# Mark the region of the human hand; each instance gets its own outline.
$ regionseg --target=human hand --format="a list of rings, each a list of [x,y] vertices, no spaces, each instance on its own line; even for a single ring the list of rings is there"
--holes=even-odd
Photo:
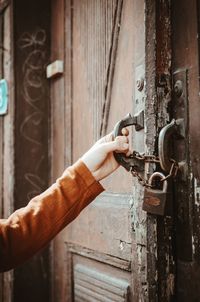
[[[128,133],[129,135],[129,131],[125,127],[122,131],[123,136],[118,136],[114,141],[113,133],[108,134],[96,142],[91,149],[90,149],[82,156],[82,160],[91,172],[97,181],[101,180],[109,175],[116,170],[119,166],[118,162],[114,159],[113,151],[126,154],[128,156],[130,155]]]

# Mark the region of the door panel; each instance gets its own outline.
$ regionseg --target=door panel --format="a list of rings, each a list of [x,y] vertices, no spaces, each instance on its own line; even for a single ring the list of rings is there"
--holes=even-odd
[[[110,90],[110,106],[108,118],[108,131],[112,130],[115,123],[130,111],[132,113],[132,101],[133,81],[132,77],[133,71],[133,65],[129,63],[133,61],[133,50],[132,39],[127,43],[126,35],[121,30],[128,31],[124,9],[122,13],[123,22],[122,22],[119,37],[114,37],[118,40],[117,53],[117,57],[112,50],[112,46],[115,30],[116,14],[119,9],[118,1],[74,1],[73,10],[73,109],[73,162],[86,151],[99,136],[102,119],[102,112],[104,103],[109,101],[105,98],[106,90]],[[130,191],[130,179],[125,171],[121,168],[119,173],[110,178],[109,185],[111,191],[118,192]],[[114,68],[113,83],[110,83],[108,73],[110,73],[110,68]],[[125,48],[127,55],[126,62],[123,62]],[[127,78],[131,79],[126,82]],[[130,24],[130,16],[128,19]]]
[[[114,267],[110,268],[110,267],[101,263],[84,258],[79,256],[74,256],[73,269],[75,282],[74,289],[74,301],[110,301],[129,302],[129,289],[130,291],[129,275],[125,272]]]
[[[65,123],[69,126],[55,138],[53,134],[54,146],[58,146],[55,141],[62,141],[63,135],[65,142],[65,156],[69,165],[71,153],[71,162],[75,161],[102,135],[112,130],[116,122],[125,116],[128,112],[135,113],[144,108],[145,98],[144,90],[140,93],[136,88],[135,80],[139,76],[144,77],[144,5],[143,1],[100,0],[65,0],[65,88],[65,102],[64,107],[66,118]],[[102,194],[90,205],[55,239],[53,246],[53,292],[55,301],[103,301],[112,300],[112,293],[117,286],[119,294],[115,301],[134,301],[147,295],[145,280],[146,272],[146,262],[141,261],[146,257],[145,235],[145,215],[141,211],[141,188],[135,181],[134,199],[132,195],[133,177],[121,167],[118,171],[103,182],[106,192]],[[139,151],[144,152],[144,131],[136,133],[134,129],[129,137],[136,137],[135,146]],[[53,115],[57,115],[53,123],[54,133],[58,133],[59,126],[58,119],[58,112],[52,111]],[[63,163],[63,153],[60,159],[54,156],[53,171]],[[53,101],[56,106],[63,105],[63,101],[56,97]],[[94,273],[97,277],[95,282],[91,286],[90,281]],[[52,80],[62,84],[63,77]],[[58,29],[52,28],[55,37]],[[52,84],[52,96],[56,91]],[[58,177],[57,173],[53,173],[53,178]],[[53,12],[54,18],[58,12]],[[62,9],[59,14],[64,14]]]
[[[132,111],[132,97],[133,83],[131,79],[127,84],[123,72],[119,72],[122,67],[122,52],[127,46],[127,41],[122,39],[121,31],[116,31],[116,22],[121,22],[121,27],[128,26],[122,22],[126,20],[124,6],[120,5],[120,1],[73,1],[73,59],[72,63],[73,77],[73,119],[72,123],[73,149],[73,162],[80,157],[99,136],[101,128],[106,128],[105,123],[109,124],[106,130],[112,130],[114,124],[129,111]],[[120,268],[122,258],[126,263],[126,267],[130,267],[131,253],[131,241],[130,196],[116,195],[116,193],[126,193],[131,191],[131,179],[126,172],[121,169],[121,171],[103,185],[109,185],[110,194],[105,194],[101,196],[84,211],[77,220],[72,223],[66,231],[65,239],[69,245],[78,246],[80,255],[83,247],[87,249],[94,258],[89,260],[85,260],[85,265],[81,265],[82,257],[78,257],[72,252],[74,295],[74,300],[77,301],[82,298],[86,301],[97,299],[104,301],[109,298],[110,293],[107,288],[115,285],[114,281],[109,284],[109,280],[113,280],[112,269],[105,260],[103,255],[110,255]],[[87,276],[91,276],[96,272],[97,279],[104,279],[104,287],[101,291],[97,285],[95,289],[87,281],[84,287],[80,285],[80,271]],[[100,270],[96,270],[96,252],[99,256]],[[128,73],[129,77],[133,67],[130,63]],[[107,110],[107,118],[103,117],[103,109]],[[127,296],[128,284],[122,295]],[[127,60],[132,61],[132,51]],[[131,275],[127,271],[127,277],[130,281]],[[123,281],[119,279],[115,282],[122,282],[123,288]],[[119,76],[124,80],[120,81]]]
[[[90,249],[96,250],[96,251],[124,259],[130,261],[131,259],[131,240],[130,227],[131,223],[130,210],[130,196],[117,196],[110,194],[103,194],[103,196],[98,198],[97,200],[88,207],[81,216],[68,227],[66,237],[68,242],[72,242],[75,244],[82,245]]]

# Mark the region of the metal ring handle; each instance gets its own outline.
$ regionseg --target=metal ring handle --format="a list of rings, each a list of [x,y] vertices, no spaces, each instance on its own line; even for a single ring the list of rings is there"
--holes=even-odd
[[[159,156],[161,168],[166,172],[168,173],[169,172],[171,168],[172,162],[170,159],[171,157],[169,154],[169,143],[170,145],[172,135],[176,134],[177,135],[183,138],[184,136],[184,126],[183,119],[177,119],[176,121],[174,118],[171,122],[164,127],[162,129],[159,134],[158,149]]]
[[[115,126],[113,132],[114,138],[115,138],[122,135],[122,130],[123,128],[128,126],[135,125],[136,123],[136,118],[131,116],[130,112],[126,117],[118,122]],[[126,157],[123,153],[118,153],[114,152],[114,156],[117,162],[121,165],[128,171],[130,171],[131,167],[130,162],[130,157]]]

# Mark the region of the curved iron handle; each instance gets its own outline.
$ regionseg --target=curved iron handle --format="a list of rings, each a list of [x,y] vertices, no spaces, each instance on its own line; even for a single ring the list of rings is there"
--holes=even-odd
[[[144,112],[142,111],[137,116],[133,116],[129,113],[126,117],[118,122],[115,126],[113,132],[114,138],[116,138],[118,136],[122,135],[122,128],[130,126],[135,125],[136,129],[136,131],[140,131],[138,130],[143,129],[144,119]],[[122,153],[118,153],[114,152],[114,156],[117,162],[121,165],[128,171],[130,171],[131,167],[136,166],[141,170],[141,164],[131,157],[127,157]],[[140,169],[139,167],[140,165]]]
[[[182,119],[176,119],[178,120],[173,119],[170,123],[163,127],[159,134],[158,147],[158,151],[160,162],[161,167],[164,171],[168,173],[169,172],[171,168],[172,162],[170,159],[171,158],[168,152],[170,140],[173,134],[178,135],[178,136],[183,138],[185,136],[184,133],[184,120]]]

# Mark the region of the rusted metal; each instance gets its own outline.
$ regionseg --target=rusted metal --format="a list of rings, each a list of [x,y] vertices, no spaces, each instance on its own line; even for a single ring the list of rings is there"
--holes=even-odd
[[[172,145],[172,140],[174,136],[174,139],[184,139],[185,137],[185,130],[184,121],[183,117],[178,119],[173,119],[170,123],[163,127],[159,134],[158,149],[159,156],[161,168],[166,172],[169,173],[171,170],[172,166],[175,161],[170,158],[174,155],[169,153],[170,145]],[[178,164],[177,162],[177,166],[178,168]]]
[[[159,172],[155,172],[150,176],[149,181],[149,185],[153,188],[145,188],[143,205],[142,207],[144,211],[146,211],[151,214],[158,215],[164,215],[165,213],[165,208],[167,193],[167,189],[168,185],[167,180],[163,180],[165,179],[165,175]],[[162,179],[163,186],[162,184],[162,189],[159,189],[155,187],[158,185],[152,182],[158,181],[158,178],[160,183]]]
[[[180,97],[182,95],[183,91],[183,84],[181,80],[177,80],[175,84],[174,85],[174,92],[177,97]]]
[[[144,78],[141,77],[140,79],[137,79],[136,84],[138,91],[142,91],[144,87]]]

